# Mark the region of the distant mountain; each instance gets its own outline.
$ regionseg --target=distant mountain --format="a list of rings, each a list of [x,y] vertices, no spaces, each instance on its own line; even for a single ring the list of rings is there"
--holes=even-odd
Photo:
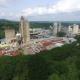
[[[3,38],[4,38],[4,30],[3,29],[7,27],[9,27],[14,28],[17,32],[19,27],[19,22],[17,21],[13,21],[4,19],[0,19],[0,39]],[[55,22],[57,21],[34,21],[30,21],[30,27],[33,28],[46,28],[46,29],[50,27],[51,24],[52,26],[54,22]],[[58,21],[57,22],[61,22],[63,26],[68,26],[74,24],[79,24],[80,26],[80,21]]]
[[[79,24],[80,26],[80,21],[30,21],[30,27],[33,28],[49,28],[50,25],[53,25],[54,22],[61,22],[62,24],[62,25],[66,26],[74,24]],[[0,19],[0,28],[3,28],[9,26],[7,27],[11,27],[17,29],[19,28],[19,22],[17,21],[13,21],[4,19]]]

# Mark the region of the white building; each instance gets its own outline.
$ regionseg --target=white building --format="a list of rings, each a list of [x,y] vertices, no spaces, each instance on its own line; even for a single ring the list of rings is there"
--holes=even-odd
[[[58,35],[56,34],[62,30],[62,26],[60,22],[59,23],[55,22],[53,25],[53,35],[56,36]],[[51,26],[51,28],[52,28],[52,27]]]
[[[53,25],[54,30],[53,28],[53,35],[56,36],[58,32],[58,25],[59,24],[55,23]]]
[[[80,30],[79,25],[74,24],[69,26],[68,27],[68,31],[67,32],[68,36],[74,36],[79,34],[80,32]]]
[[[74,24],[73,27],[73,34],[78,34],[79,32],[79,25]]]

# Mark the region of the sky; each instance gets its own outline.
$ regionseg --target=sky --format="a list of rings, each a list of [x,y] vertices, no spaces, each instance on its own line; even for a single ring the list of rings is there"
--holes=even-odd
[[[19,20],[21,16],[23,16],[27,18],[28,20],[37,21],[80,21],[80,0],[0,0],[0,19],[4,19],[15,20]]]

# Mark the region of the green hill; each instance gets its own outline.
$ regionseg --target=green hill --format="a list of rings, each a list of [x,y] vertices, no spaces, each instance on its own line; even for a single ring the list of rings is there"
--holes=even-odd
[[[13,57],[6,56],[2,57],[0,57],[0,80],[80,80],[80,45],[76,46],[77,42],[70,44],[62,46],[63,47],[56,48],[49,51],[45,51],[38,53],[34,55],[29,55],[25,56],[25,55]],[[80,37],[78,37],[78,40],[80,40]]]
[[[17,31],[19,27],[19,22],[6,20],[4,19],[0,19],[0,39],[3,38],[4,38],[4,29],[7,27],[13,28]]]

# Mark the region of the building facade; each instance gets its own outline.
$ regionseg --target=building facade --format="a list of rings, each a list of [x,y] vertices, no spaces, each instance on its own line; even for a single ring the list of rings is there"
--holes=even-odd
[[[6,43],[10,43],[12,39],[13,40],[15,38],[16,34],[15,35],[15,30],[12,28],[5,28],[5,35]]]
[[[20,31],[23,41],[23,43],[27,45],[29,43],[30,39],[30,33],[29,26],[29,22],[25,20],[23,16],[21,18],[19,31]]]

